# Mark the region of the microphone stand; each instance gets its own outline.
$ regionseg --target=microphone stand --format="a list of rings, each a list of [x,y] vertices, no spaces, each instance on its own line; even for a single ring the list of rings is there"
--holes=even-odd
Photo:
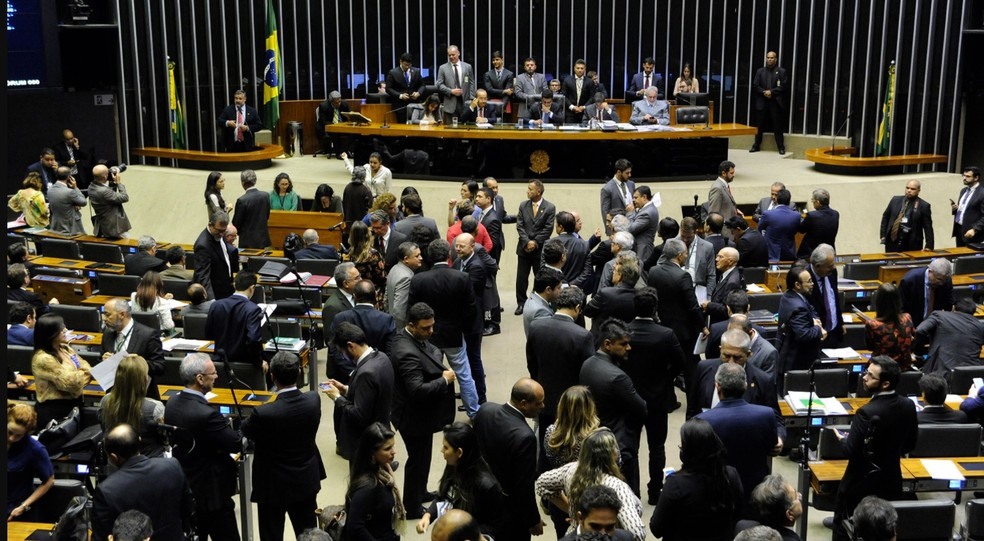
[[[307,339],[305,339],[305,343],[309,351],[313,351],[313,336],[316,329],[315,322],[312,313],[312,309],[308,301],[304,295],[303,290],[301,277],[296,270],[296,260],[295,251],[286,252],[290,261],[288,268],[289,273],[295,277],[295,285],[305,310],[305,316],[307,317],[309,325],[309,331]],[[313,377],[316,373],[316,366],[312,366],[309,372],[309,385],[313,392],[315,383]],[[345,223],[343,222],[331,227],[336,227]],[[276,336],[273,341],[276,343]]]
[[[400,107],[395,109],[391,109],[390,111],[385,112],[383,118],[383,122],[380,128],[385,129],[391,128],[387,123],[387,115],[404,110],[408,109],[409,105],[406,106]]]
[[[852,116],[854,112],[850,112],[845,119],[838,129],[832,134],[831,154],[833,154],[835,150],[836,140],[837,135],[846,125]]]
[[[700,195],[696,194],[694,196],[694,200],[693,215],[695,219],[699,219],[700,215],[699,210],[699,196]]]
[[[816,360],[809,366],[809,381],[808,386],[809,390],[806,417],[806,426],[800,438],[799,446],[801,455],[799,462],[799,489],[801,493],[805,492],[809,496],[810,480],[809,456],[813,414],[813,398],[817,395],[815,370],[820,361]],[[804,500],[802,507],[803,511],[798,527],[800,538],[805,541],[807,537],[808,511],[809,502]]]

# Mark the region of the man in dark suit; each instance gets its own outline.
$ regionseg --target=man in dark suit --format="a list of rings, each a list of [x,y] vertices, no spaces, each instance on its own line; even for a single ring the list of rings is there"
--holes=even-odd
[[[773,51],[769,51],[766,56],[766,65],[757,70],[752,81],[752,92],[755,97],[754,106],[757,113],[757,121],[758,130],[755,137],[755,141],[749,152],[759,152],[766,124],[770,125],[774,135],[779,154],[785,154],[784,139],[783,135],[786,117],[788,78],[786,70],[777,66],[777,54]]]
[[[196,530],[200,539],[239,541],[233,496],[237,489],[237,467],[230,453],[243,451],[240,433],[229,426],[229,421],[207,402],[205,395],[212,390],[217,374],[214,364],[206,353],[191,353],[181,361],[180,372],[185,388],[166,402],[164,418],[165,423],[182,428],[175,433],[173,455],[181,464],[195,498],[197,523]]]
[[[971,299],[963,298],[957,301],[952,311],[938,310],[933,312],[917,326],[915,338],[913,342],[913,350],[919,353],[929,346],[926,364],[920,368],[925,374],[941,373],[947,374],[958,366],[979,366],[981,346],[984,345],[984,323],[974,317],[978,305]]]
[[[317,507],[316,496],[320,489],[320,481],[327,476],[315,441],[321,417],[321,403],[317,393],[302,393],[296,385],[300,370],[300,362],[297,356],[288,352],[278,352],[270,362],[271,379],[277,389],[277,400],[257,407],[241,426],[243,435],[254,442],[255,448],[252,473],[252,492],[250,501],[256,503],[260,535],[263,540],[283,540],[285,514],[290,516],[291,524],[295,536],[299,536],[303,530],[317,526],[311,510]]]
[[[485,124],[496,124],[498,120],[495,107],[488,103],[488,93],[483,89],[478,89],[474,99],[467,103],[459,118],[460,122],[464,123]],[[484,147],[480,145],[476,148],[479,152],[483,151]]]
[[[714,254],[718,254],[722,248],[733,246],[730,240],[723,236],[723,231],[725,220],[721,215],[715,212],[708,213],[704,226],[704,231],[705,235],[704,239],[712,245]]]
[[[919,381],[919,386],[922,393],[922,399],[925,404],[921,410],[917,412],[917,420],[919,424],[957,424],[970,422],[967,415],[964,411],[954,410],[945,403],[946,397],[949,389],[946,379],[940,374],[924,374]]]
[[[746,501],[753,490],[771,471],[771,456],[778,454],[782,447],[781,440],[776,428],[775,414],[772,408],[747,402],[744,398],[747,384],[745,369],[737,363],[721,363],[714,377],[716,393],[720,401],[712,408],[697,415],[709,422],[727,451],[727,463],[736,469],[741,479]]]
[[[391,226],[389,214],[385,211],[381,210],[376,210],[369,214],[370,225],[376,244],[376,248],[384,258],[385,262],[385,267],[387,271],[399,262],[401,258],[401,254],[399,249],[399,245],[407,240],[407,236],[393,229]]]
[[[148,515],[153,523],[154,539],[165,541],[184,541],[185,524],[190,525],[192,508],[194,504],[188,481],[178,460],[169,457],[149,458],[140,454],[140,441],[134,428],[126,424],[120,424],[109,431],[104,440],[105,449],[109,462],[118,468],[104,480],[99,482],[94,491],[91,515],[92,521],[92,540],[104,541],[111,535],[114,521],[123,511],[136,510]]]
[[[262,309],[251,300],[253,296],[257,282],[256,274],[249,271],[241,271],[235,276],[235,293],[227,298],[218,300],[210,307],[205,326],[205,337],[215,342],[215,352],[225,352],[225,361],[250,363],[261,367],[265,374],[268,369],[268,362],[262,358],[263,344],[261,333],[264,316]]]
[[[759,221],[758,230],[764,236],[768,249],[768,256],[770,261],[792,261],[796,259],[795,236],[798,230],[801,218],[799,213],[788,206],[792,196],[788,190],[782,189],[777,196],[778,207],[766,212]]]
[[[739,254],[736,248],[726,247],[718,251],[715,260],[718,279],[713,293],[708,300],[702,303],[701,307],[708,316],[711,324],[724,321],[730,316],[726,303],[729,295],[735,291],[745,291],[745,286],[741,271],[738,267]]]
[[[494,198],[493,209],[503,224],[511,224],[517,222],[517,216],[508,214],[506,209],[503,197],[498,194],[498,181],[493,177],[486,177],[483,181],[483,187],[493,190]]]
[[[631,181],[632,165],[630,161],[624,158],[619,158],[614,164],[615,172],[612,178],[601,188],[601,207],[602,219],[606,222],[611,219],[610,214],[614,214],[612,210],[618,210],[623,214],[634,212],[633,195],[635,191],[635,183]]]
[[[268,224],[270,212],[270,199],[267,193],[256,189],[257,176],[253,170],[246,170],[241,173],[241,183],[245,193],[236,200],[232,224],[236,226],[239,234],[239,244],[241,248],[265,248],[271,245]]]
[[[795,486],[789,483],[780,474],[770,474],[765,477],[763,481],[753,488],[748,505],[752,514],[759,520],[742,520],[736,525],[735,532],[742,531],[761,525],[771,528],[780,533],[781,541],[802,541],[793,528],[796,522],[802,515],[804,503]]]
[[[962,176],[964,187],[961,191],[957,202],[951,201],[951,211],[954,216],[953,235],[956,239],[957,247],[963,246],[970,242],[980,242],[984,231],[984,192],[979,190],[980,172],[979,168],[975,166],[963,167]]]
[[[452,264],[452,269],[462,271],[468,275],[475,299],[476,311],[474,325],[464,335],[468,360],[480,404],[486,401],[485,371],[482,361],[482,340],[485,333],[485,322],[491,311],[499,312],[498,294],[495,288],[495,275],[498,269],[495,260],[491,258],[482,246],[476,244],[474,236],[469,233],[462,233],[454,239],[455,258]]]
[[[406,124],[407,112],[406,108],[409,104],[421,102],[423,98],[422,93],[424,85],[420,70],[412,67],[413,57],[407,52],[400,54],[399,65],[390,70],[385,76],[386,92],[393,104],[393,109],[402,109],[395,112],[398,123]]]
[[[333,124],[337,124],[347,121],[341,114],[351,112],[351,109],[347,103],[342,100],[341,92],[334,90],[329,93],[327,100],[318,105],[316,126],[318,138],[322,145],[322,149],[327,153],[333,153],[339,156],[342,152],[341,139],[336,139],[329,136],[325,133],[325,126]]]
[[[898,395],[895,390],[900,376],[900,369],[897,363],[887,356],[876,356],[871,359],[862,377],[863,385],[872,395],[871,400],[854,414],[849,433],[835,432],[848,457],[848,463],[843,477],[838,487],[834,517],[834,540],[844,540],[849,539],[843,529],[843,520],[850,517],[860,500],[866,496],[873,495],[890,501],[902,499],[902,480],[900,458],[915,447],[918,428],[914,403],[906,397]]]
[[[378,421],[389,428],[394,389],[394,368],[388,356],[368,346],[363,331],[351,323],[343,323],[336,328],[332,339],[336,347],[355,362],[356,367],[351,376],[350,384],[346,385],[335,379],[329,379],[327,389],[323,391],[335,404],[334,419],[340,454],[347,460],[352,460],[364,431],[370,425]]]
[[[489,98],[503,101],[508,103],[512,96],[514,91],[513,87],[515,77],[514,73],[504,67],[504,59],[501,51],[494,51],[492,54],[492,68],[484,74],[483,81],[483,87],[488,93]]]
[[[541,94],[541,101],[532,105],[529,110],[528,119],[531,126],[542,126],[546,124],[551,124],[555,126],[561,126],[564,124],[565,114],[561,104],[555,101],[553,94],[550,90],[544,90]]]
[[[534,485],[537,478],[537,445],[536,436],[526,419],[536,419],[544,405],[544,391],[540,384],[531,379],[522,378],[513,385],[508,405],[488,402],[482,405],[474,420],[475,434],[482,454],[506,495],[503,515],[510,518],[497,533],[505,540],[528,541],[532,535],[543,535],[543,526],[534,491]]]
[[[580,370],[583,362],[595,353],[594,340],[591,333],[576,323],[584,301],[584,294],[580,288],[572,286],[561,290],[554,300],[557,310],[553,316],[532,320],[526,342],[526,363],[531,378],[543,382],[545,398],[544,407],[538,418],[538,441],[543,442],[546,428],[555,421],[560,396],[570,387],[578,384]],[[544,444],[541,444],[540,454],[541,466],[545,466]]]
[[[367,344],[371,347],[388,355],[397,331],[394,317],[376,308],[376,290],[374,284],[369,280],[363,279],[356,282],[352,290],[353,299],[356,304],[350,309],[341,311],[335,315],[328,326],[328,336],[333,336],[337,328],[343,323],[350,323],[356,325],[364,332]],[[354,359],[346,359],[344,364],[340,365],[341,370],[346,373],[350,372],[355,368]]]
[[[25,176],[31,173],[36,173],[41,177],[42,193],[47,194],[48,187],[56,181],[56,170],[58,166],[54,150],[46,147],[41,150],[39,161],[28,166],[26,172]]]
[[[422,517],[421,502],[428,498],[426,485],[429,474],[434,435],[454,419],[454,391],[455,373],[443,364],[441,350],[428,342],[434,331],[435,319],[433,310],[425,303],[416,303],[409,308],[407,326],[399,330],[393,344],[390,357],[395,367],[395,394],[393,400],[392,420],[395,427],[399,432],[407,450],[407,457],[403,495],[403,503],[409,519]]]
[[[835,247],[836,236],[839,229],[839,212],[829,207],[830,195],[826,189],[818,188],[812,192],[812,203],[815,210],[808,212],[801,220],[798,231],[804,234],[797,252],[797,257],[808,257],[816,247],[825,244]]]
[[[436,223],[433,218],[423,216],[422,203],[419,195],[414,193],[410,193],[401,197],[401,206],[405,217],[395,223],[391,224],[391,228],[404,235],[409,237],[413,229],[417,225],[424,225],[432,234],[434,238],[441,238]]]
[[[720,340],[722,335],[729,327],[732,319],[737,315],[745,315],[749,310],[749,296],[743,289],[733,291],[727,296],[724,304],[727,310],[729,316],[727,320],[714,323],[710,325],[705,354],[705,359],[718,358],[720,351]],[[753,324],[752,328],[760,334],[765,332],[764,328]]]
[[[786,274],[786,291],[780,299],[778,318],[779,327],[776,340],[776,348],[779,353],[778,365],[776,369],[776,384],[780,394],[784,394],[783,375],[790,370],[807,370],[820,354],[821,342],[827,338],[827,332],[810,302],[814,285],[811,272],[806,267],[793,267]]]
[[[953,294],[952,273],[952,265],[950,261],[944,258],[938,258],[931,261],[927,268],[918,268],[908,271],[899,283],[898,288],[902,298],[903,311],[909,313],[917,328],[935,310],[951,311],[955,303]]]
[[[505,237],[502,228],[502,223],[500,218],[494,207],[494,203],[496,196],[490,188],[482,188],[479,189],[475,197],[475,205],[480,211],[478,219],[479,224],[483,225],[492,241],[493,247],[489,254],[497,263],[501,261],[501,254],[504,247]]]
[[[549,242],[559,242],[564,246],[565,259],[561,270],[564,275],[564,280],[567,284],[585,289],[591,282],[593,272],[588,255],[589,250],[587,241],[580,238],[576,233],[577,219],[574,213],[566,211],[559,211],[556,216],[556,230],[557,236],[553,237]]]
[[[687,358],[683,373],[688,389],[692,384],[698,359],[692,353],[697,336],[705,326],[703,313],[697,301],[691,276],[681,267],[688,255],[687,247],[681,239],[668,239],[664,245],[663,254],[667,261],[650,268],[648,284],[657,289],[659,301],[658,313],[660,321],[667,323],[676,336]]]
[[[90,181],[89,174],[91,167],[88,154],[82,150],[78,139],[70,129],[64,129],[62,133],[62,140],[52,145],[56,161],[62,166],[68,167],[71,175],[77,179],[79,187],[83,189],[87,187]]]
[[[8,345],[17,345],[34,347],[34,333],[33,329],[36,322],[36,312],[34,306],[26,302],[15,302],[9,304],[9,317],[8,322],[10,326],[7,330],[7,341]]]
[[[256,109],[251,106],[246,105],[246,96],[244,90],[236,90],[234,94],[234,104],[225,107],[218,120],[218,126],[222,129],[223,146],[227,152],[245,152],[252,151],[255,146],[255,133],[263,128],[259,115]]]
[[[595,93],[594,81],[586,76],[586,62],[582,59],[577,59],[574,64],[572,76],[566,78],[562,83],[562,93],[564,94],[567,108],[565,122],[570,123],[580,123],[582,119],[585,108],[592,99]]]
[[[342,312],[353,308],[355,304],[354,293],[355,285],[361,277],[353,262],[342,262],[336,267],[333,277],[336,285],[336,289],[325,302],[322,313],[322,321],[331,322]],[[328,351],[328,361],[326,365],[326,375],[347,384],[352,364],[337,350],[332,342],[331,326],[329,322],[325,328],[325,340]]]
[[[647,88],[658,86],[662,78],[661,74],[654,72],[655,66],[655,61],[653,57],[645,57],[642,62],[642,71],[633,75],[630,85],[626,92],[626,97],[627,103],[642,98]]]
[[[595,401],[601,425],[612,430],[619,445],[622,471],[627,483],[638,496],[639,493],[639,436],[641,428],[647,417],[647,406],[645,401],[637,392],[630,378],[618,365],[627,358],[630,349],[631,332],[625,322],[610,318],[601,325],[600,346],[594,355],[583,363],[579,376],[579,383],[588,387]]]
[[[150,380],[146,395],[150,398],[159,399],[159,392],[155,378],[163,374],[165,369],[165,362],[160,333],[156,330],[132,319],[130,301],[125,298],[112,298],[106,302],[101,315],[105,330],[102,336],[101,348],[103,361],[121,351],[142,356],[147,361]]]
[[[209,299],[217,299],[226,298],[234,292],[232,277],[239,268],[239,257],[238,248],[231,244],[226,243],[225,236],[229,226],[229,216],[223,211],[217,211],[210,218],[207,227],[201,232],[194,245],[195,268],[194,281],[201,284],[206,289]]]
[[[811,293],[808,298],[827,335],[822,345],[826,347],[836,347],[840,344],[845,331],[841,315],[843,311],[842,300],[838,290],[838,275],[835,265],[835,250],[830,244],[820,244],[810,254],[810,264],[808,268],[814,285]]]
[[[411,278],[409,305],[424,301],[434,310],[436,322],[434,334],[431,342],[443,352],[456,375],[459,384],[462,402],[469,417],[474,417],[479,407],[477,385],[473,378],[465,341],[465,334],[477,332],[481,333],[480,314],[469,275],[459,270],[451,269],[447,263],[450,252],[449,244],[442,239],[437,239],[428,246],[428,259],[434,262],[432,268]]]
[[[640,261],[647,261],[654,248],[654,242],[660,221],[658,210],[653,202],[651,189],[647,186],[639,186],[633,193],[633,204],[636,211],[629,215],[630,223],[629,231],[634,237],[634,249]]]
[[[529,286],[529,276],[531,272],[536,273],[540,266],[543,245],[550,236],[553,230],[556,210],[554,205],[543,198],[544,185],[540,180],[534,179],[529,182],[527,189],[527,195],[528,199],[520,204],[517,216],[517,230],[519,237],[516,253],[518,257],[518,266],[516,278],[516,284],[517,308],[514,314],[521,315]]]
[[[933,250],[935,245],[932,220],[931,205],[926,201],[920,198],[921,184],[919,180],[910,180],[905,186],[905,195],[892,197],[882,216],[880,231],[880,242],[885,245],[885,252],[919,251],[924,249],[924,237],[926,250]]]
[[[124,261],[125,265],[125,275],[142,276],[149,271],[154,271],[159,273],[167,269],[167,265],[166,261],[156,256],[157,250],[157,244],[155,239],[148,235],[144,235],[139,238],[137,246],[138,251],[132,254],[127,255]]]
[[[667,436],[669,407],[676,402],[673,389],[673,379],[682,372],[685,360],[683,351],[676,337],[671,329],[655,322],[658,306],[657,290],[648,286],[635,294],[634,301],[636,318],[628,325],[631,335],[631,349],[622,364],[622,368],[630,378],[635,388],[647,404],[647,415],[644,423],[649,451],[649,464],[650,478],[647,484],[648,502],[654,506],[658,501],[663,485],[662,471],[666,464],[665,441]]]
[[[739,264],[742,268],[765,267],[769,266],[769,259],[768,248],[762,235],[757,229],[750,228],[744,218],[737,216],[726,221],[726,226],[732,231],[732,238],[739,253]]]
[[[591,299],[584,308],[584,316],[592,319],[591,333],[595,338],[596,343],[599,343],[600,332],[603,323],[611,317],[627,323],[632,321],[635,317],[635,311],[633,301],[636,292],[635,285],[639,278],[639,272],[638,263],[625,262],[614,266],[613,279],[614,286],[600,289]]]
[[[339,254],[333,245],[323,245],[319,243],[320,239],[316,229],[306,229],[302,236],[305,247],[295,253],[295,259],[339,259]]]

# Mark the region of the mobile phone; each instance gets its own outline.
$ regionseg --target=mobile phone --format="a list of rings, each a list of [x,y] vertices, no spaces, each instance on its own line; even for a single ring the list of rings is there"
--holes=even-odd
[[[326,391],[330,389],[332,387],[330,383],[326,382],[324,382],[319,384],[319,388]]]

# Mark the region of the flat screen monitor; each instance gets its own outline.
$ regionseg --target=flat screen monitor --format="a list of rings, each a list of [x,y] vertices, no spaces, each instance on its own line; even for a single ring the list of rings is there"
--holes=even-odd
[[[708,93],[680,93],[676,95],[677,105],[704,106],[708,106],[709,102]]]

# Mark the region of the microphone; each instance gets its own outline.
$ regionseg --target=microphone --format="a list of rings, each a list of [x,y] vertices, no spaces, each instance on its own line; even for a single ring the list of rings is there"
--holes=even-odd
[[[394,109],[389,110],[385,114],[384,112],[383,123],[379,128],[391,128],[387,123],[386,119],[387,115],[404,110],[408,109],[409,105],[401,107]]]
[[[699,219],[700,215],[699,208],[699,196],[698,194],[694,194],[694,217],[695,219]]]
[[[247,400],[252,400],[256,398],[254,390],[246,383],[236,376],[234,370],[231,366],[231,362],[226,356],[224,349],[219,349],[215,354],[217,359],[222,359],[223,369],[230,384],[230,388],[232,388],[232,382],[235,381],[249,390],[250,394],[244,398]],[[235,399],[235,393],[233,392],[233,396]],[[237,404],[236,403],[238,409],[238,402]]]
[[[833,132],[832,137],[831,154],[833,154],[835,147],[837,134],[845,127],[847,123],[853,115],[853,111],[851,111],[844,120],[843,122],[837,130]]]
[[[342,221],[332,226],[327,229],[329,231],[334,231],[343,229],[345,223],[346,222]]]

